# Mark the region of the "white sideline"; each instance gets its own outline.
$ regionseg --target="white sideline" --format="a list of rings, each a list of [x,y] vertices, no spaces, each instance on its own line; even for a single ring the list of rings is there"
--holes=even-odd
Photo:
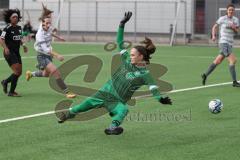
[[[178,57],[176,58],[193,58],[197,59],[195,58],[206,59],[214,59],[214,57],[208,56],[178,56],[164,55],[160,55],[160,57],[174,58]],[[66,57],[70,57],[82,55],[96,55],[98,54],[90,53],[74,53],[72,54],[62,54],[62,56]],[[21,59],[36,59],[36,56],[29,56],[25,57],[27,56],[22,56]],[[0,60],[1,61],[5,60],[5,58],[1,57]]]
[[[67,55],[62,54],[62,56],[67,57],[75,56],[82,55],[95,55],[97,54],[89,53],[85,53],[87,54],[81,53],[75,53],[71,54],[65,54]],[[26,56],[28,57],[22,56],[21,59],[36,59],[36,56]],[[5,58],[0,58],[0,62],[1,61],[5,60]]]
[[[50,112],[46,112],[30,115],[24,116],[13,118],[2,120],[0,120],[0,123],[4,123],[14,121],[26,119],[36,117],[47,115],[53,114],[56,112],[52,111],[48,111]]]
[[[213,87],[227,85],[232,84],[232,82],[224,82],[226,83],[221,83],[208,85],[195,87],[187,88],[183,89],[173,90],[169,92],[166,92],[167,94],[180,92],[189,91],[200,89]],[[134,98],[138,99],[153,96],[150,94],[148,95],[138,96]]]
[[[42,116],[47,115],[53,114],[56,112],[54,111],[48,111],[50,112],[46,112],[35,114],[24,116],[18,117],[2,120],[0,120],[0,124],[3,123],[5,123],[15,121],[26,119]],[[187,91],[197,90],[200,89],[213,87],[227,85],[232,84],[232,82],[224,82],[226,83],[221,83],[208,85],[204,86],[200,86],[188,88],[183,89],[173,90],[169,92],[167,92],[168,94],[173,93],[175,93]],[[152,95],[143,95],[145,96],[140,96],[134,98],[138,99],[151,96]]]

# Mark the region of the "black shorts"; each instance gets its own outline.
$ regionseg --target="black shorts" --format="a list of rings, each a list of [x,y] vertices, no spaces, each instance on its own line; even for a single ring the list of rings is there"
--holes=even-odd
[[[21,64],[22,64],[21,56],[20,55],[19,51],[11,51],[11,49],[9,55],[5,55],[4,53],[4,57],[10,67],[11,66],[14,64],[18,64],[16,63]]]

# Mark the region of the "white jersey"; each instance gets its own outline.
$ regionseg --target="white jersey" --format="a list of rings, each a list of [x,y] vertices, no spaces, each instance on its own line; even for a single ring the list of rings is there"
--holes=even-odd
[[[47,31],[43,30],[42,26],[41,24],[37,32],[36,37],[36,41],[34,45],[34,48],[38,53],[43,54],[50,55],[50,53],[52,50],[51,44],[52,40],[52,35],[53,27],[50,27]]]
[[[229,27],[233,24],[237,26],[238,28],[239,26],[239,20],[238,18],[234,16],[231,18],[230,18],[226,15],[221,17],[215,22],[219,25],[220,31],[220,38],[219,43],[227,43],[231,45],[233,44],[234,38],[234,34],[235,34],[233,30]]]

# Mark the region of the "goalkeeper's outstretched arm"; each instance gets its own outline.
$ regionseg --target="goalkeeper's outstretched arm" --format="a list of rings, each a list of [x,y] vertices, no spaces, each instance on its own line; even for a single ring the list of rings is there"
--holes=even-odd
[[[159,102],[163,104],[167,104],[172,105],[172,103],[171,99],[167,96],[162,96],[159,91],[158,88],[158,87],[152,77],[149,72],[144,76],[145,83],[149,86],[149,90],[150,90],[154,98],[159,101]]]
[[[125,14],[123,18],[120,22],[117,34],[117,38],[116,42],[117,40],[118,51],[120,51],[124,49],[123,46],[124,35],[124,31],[125,23],[127,23],[131,17],[132,16],[132,12],[128,11],[130,12],[125,12]]]

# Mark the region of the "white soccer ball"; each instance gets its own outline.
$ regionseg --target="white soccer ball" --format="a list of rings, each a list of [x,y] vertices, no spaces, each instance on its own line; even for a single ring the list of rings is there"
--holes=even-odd
[[[212,113],[216,114],[221,112],[223,108],[223,102],[222,104],[221,100],[217,99],[214,99],[210,101],[208,107],[209,105],[209,111]]]

